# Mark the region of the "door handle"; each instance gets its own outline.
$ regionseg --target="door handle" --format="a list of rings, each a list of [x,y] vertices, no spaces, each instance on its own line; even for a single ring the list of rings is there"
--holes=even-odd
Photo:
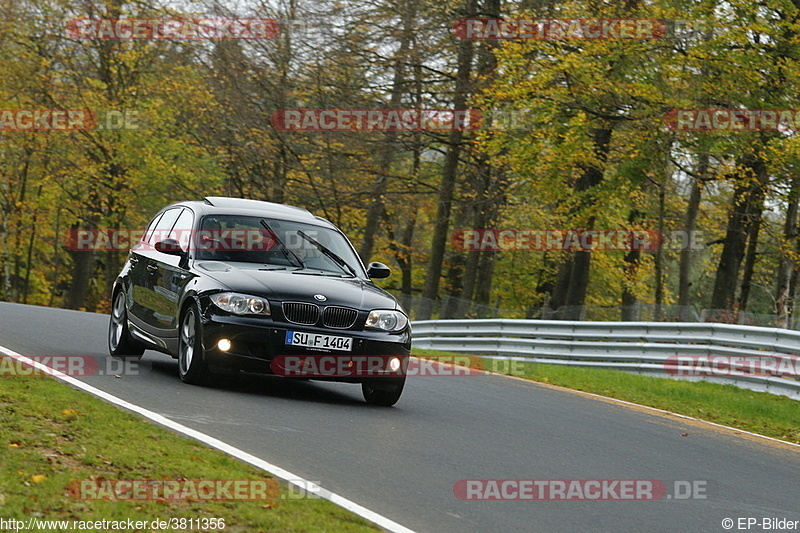
[[[158,270],[158,266],[153,264],[148,264],[147,266],[147,270],[151,273],[156,273]]]

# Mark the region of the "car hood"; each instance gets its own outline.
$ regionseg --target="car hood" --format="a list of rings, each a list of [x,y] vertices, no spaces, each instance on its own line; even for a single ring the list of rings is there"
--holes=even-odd
[[[232,291],[261,296],[280,301],[301,301],[323,303],[315,300],[314,296],[320,294],[326,297],[323,305],[338,305],[363,309],[394,309],[398,307],[396,299],[369,281],[356,278],[344,278],[312,274],[311,271],[275,270],[261,270],[257,267],[249,268],[216,261],[204,261],[197,264],[197,269]]]

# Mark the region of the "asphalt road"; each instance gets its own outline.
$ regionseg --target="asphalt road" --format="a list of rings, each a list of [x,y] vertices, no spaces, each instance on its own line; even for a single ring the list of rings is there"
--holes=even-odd
[[[749,530],[762,531],[764,518],[800,520],[800,451],[540,385],[492,375],[409,378],[403,397],[393,409],[364,405],[359,385],[289,381],[274,377],[247,375],[206,388],[185,385],[178,379],[176,361],[149,350],[139,364],[138,375],[97,375],[81,379],[98,388],[222,440],[325,487],[407,527],[421,532],[548,531],[724,531],[723,518],[734,519],[733,530],[739,530],[738,518],[758,520]],[[0,345],[25,355],[89,355],[97,358],[100,370],[107,368],[106,315],[0,303]],[[454,495],[454,485],[461,479],[613,480],[661,480],[672,497],[653,501],[462,501]],[[677,499],[674,481],[694,483],[705,492],[705,499]],[[790,530],[800,532],[800,523]]]

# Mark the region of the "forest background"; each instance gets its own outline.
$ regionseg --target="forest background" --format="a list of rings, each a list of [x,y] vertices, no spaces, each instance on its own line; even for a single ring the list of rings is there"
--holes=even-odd
[[[186,2],[97,0],[0,0],[0,110],[5,113],[0,129],[0,300],[105,312],[109,306],[110,288],[127,254],[126,250],[81,250],[69,245],[69,235],[84,229],[140,230],[167,203],[221,194],[303,206],[343,228],[365,261],[384,261],[395,273],[380,285],[395,293],[413,317],[514,317],[622,320],[716,320],[793,327],[799,275],[800,120],[775,127],[678,128],[674,120],[679,110],[784,110],[792,118],[800,107],[800,0],[652,0],[598,1],[403,0]],[[273,18],[281,29],[268,39],[86,39],[74,33],[76,19],[190,19],[194,18]],[[281,128],[274,115],[294,110],[478,110],[484,118],[479,127],[375,130],[345,128],[326,131]],[[463,249],[457,237],[468,229],[645,231],[664,237],[663,245],[641,249]],[[465,38],[463,19],[651,20],[661,29],[650,37]],[[19,110],[86,110],[101,118],[96,128],[67,130],[26,130],[14,126]]]

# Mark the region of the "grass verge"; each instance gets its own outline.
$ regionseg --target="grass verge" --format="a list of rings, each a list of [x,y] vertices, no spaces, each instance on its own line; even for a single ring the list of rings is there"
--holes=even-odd
[[[190,497],[185,500],[161,499],[117,501],[103,499],[83,500],[85,493],[78,488],[83,480],[188,480],[197,483],[201,480],[261,480],[276,488],[276,481],[268,474],[190,439],[175,434],[48,377],[16,377],[0,377],[0,518],[22,520],[37,518],[44,520],[113,521],[132,520],[145,521],[178,519],[223,518],[226,532],[264,532],[375,531],[379,529],[367,521],[325,500],[307,498],[281,481],[279,492],[267,491],[267,499],[245,500],[229,498],[211,501]],[[212,526],[204,529],[195,522],[188,530],[219,531]],[[135,531],[151,531],[149,527]]]
[[[543,382],[610,397],[694,417],[795,443],[800,443],[800,402],[786,397],[743,389],[734,386],[705,382],[691,382],[636,375],[614,370],[583,368],[523,362],[511,366],[501,362],[485,359],[483,369],[534,381]],[[414,356],[452,361],[456,354],[431,350],[413,349]]]

